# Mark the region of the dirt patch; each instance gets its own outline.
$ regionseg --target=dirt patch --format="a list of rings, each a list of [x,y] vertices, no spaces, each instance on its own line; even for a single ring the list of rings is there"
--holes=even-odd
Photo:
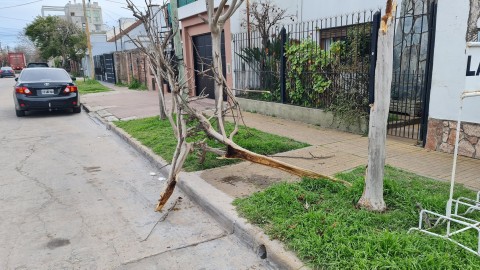
[[[239,182],[244,183],[250,184],[261,189],[263,189],[267,187],[276,182],[280,182],[282,180],[281,178],[271,177],[263,175],[252,174],[254,175],[238,176],[227,176],[220,179],[220,182],[232,185],[233,186],[237,186]]]
[[[235,198],[248,196],[256,192],[263,190],[273,184],[284,181],[294,181],[299,179],[299,178],[278,170],[255,164],[248,162],[244,162],[242,163],[233,165],[204,171],[200,174],[202,178],[212,185],[230,196]]]

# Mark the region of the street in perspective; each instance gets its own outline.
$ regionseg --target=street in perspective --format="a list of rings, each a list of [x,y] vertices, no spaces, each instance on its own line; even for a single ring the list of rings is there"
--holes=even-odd
[[[16,118],[12,96],[14,78],[0,79],[0,116],[1,134],[0,169],[1,181],[0,199],[2,203],[0,226],[0,269],[234,269],[269,269],[263,261],[180,191],[173,194],[176,204],[168,216],[153,210],[165,177],[142,156],[88,114],[73,114],[69,111],[47,112],[33,112],[24,118]]]

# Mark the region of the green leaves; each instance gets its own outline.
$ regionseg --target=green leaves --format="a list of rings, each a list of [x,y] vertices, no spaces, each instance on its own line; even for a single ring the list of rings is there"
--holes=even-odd
[[[55,16],[42,17],[38,16],[34,21],[25,28],[25,34],[35,45],[39,49],[41,57],[45,59],[61,57],[63,67],[68,60],[79,61],[85,54],[87,46],[85,33],[73,23],[66,21]]]
[[[287,48],[285,54],[289,65],[287,77],[287,90],[291,103],[304,106],[313,107],[319,107],[322,105],[319,96],[321,94],[330,86],[331,82],[323,76],[324,69],[330,61],[329,54],[323,50],[311,39],[307,39],[299,43],[291,43]]]

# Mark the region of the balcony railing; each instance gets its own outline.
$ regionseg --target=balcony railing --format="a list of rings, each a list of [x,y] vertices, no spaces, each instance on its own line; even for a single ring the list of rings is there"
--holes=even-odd
[[[196,0],[178,0],[178,6],[179,8],[185,6],[189,4],[198,1]]]

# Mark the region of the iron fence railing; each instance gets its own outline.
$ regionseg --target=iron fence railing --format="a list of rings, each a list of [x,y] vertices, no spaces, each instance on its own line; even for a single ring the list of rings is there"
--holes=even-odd
[[[372,41],[371,35],[374,11],[367,11],[346,15],[285,25],[283,29],[275,28],[266,37],[255,31],[233,34],[234,50],[234,87],[238,96],[249,98],[315,108],[328,108],[334,105],[338,98],[347,95],[351,95],[367,109],[370,72],[370,60]]]
[[[401,7],[397,10],[395,25],[393,57],[393,68],[392,87],[390,107],[390,112],[388,120],[388,134],[395,136],[409,138],[425,142],[428,122],[428,112],[429,94],[431,83],[431,75],[434,39],[436,1],[432,0],[415,0],[413,1],[403,1]]]

